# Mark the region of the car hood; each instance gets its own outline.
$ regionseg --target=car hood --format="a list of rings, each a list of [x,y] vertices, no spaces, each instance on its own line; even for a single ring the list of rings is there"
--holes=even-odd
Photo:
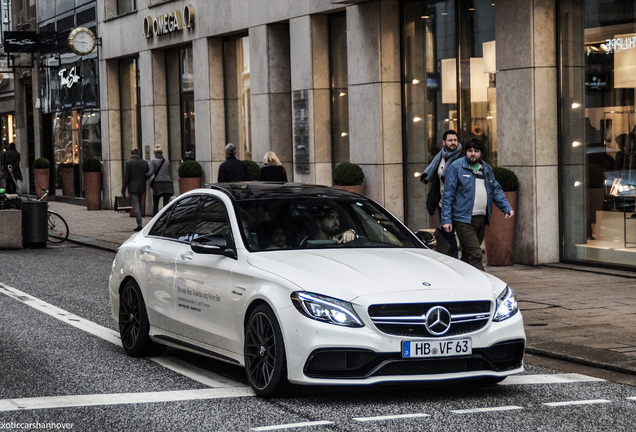
[[[360,297],[366,297],[370,301],[386,300],[397,293],[408,294],[408,302],[427,301],[433,296],[439,301],[492,299],[495,294],[493,283],[496,279],[456,259],[432,251],[416,249],[328,249],[330,250],[317,250],[274,251],[250,254],[248,262],[253,266],[287,280],[298,286],[302,290],[324,294],[344,300],[351,301]]]

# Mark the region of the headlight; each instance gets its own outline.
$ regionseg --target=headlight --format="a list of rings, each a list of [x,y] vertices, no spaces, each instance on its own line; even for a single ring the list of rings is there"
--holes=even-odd
[[[299,312],[308,317],[315,320],[340,326],[357,327],[363,327],[363,324],[354,311],[352,305],[348,302],[317,294],[302,292],[294,292],[291,296],[291,300]]]
[[[496,309],[493,321],[498,322],[505,320],[515,315],[518,311],[518,305],[514,291],[507,286],[506,287],[497,298]]]

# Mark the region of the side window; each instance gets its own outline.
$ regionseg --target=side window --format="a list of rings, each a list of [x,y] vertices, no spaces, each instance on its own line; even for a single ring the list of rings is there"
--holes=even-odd
[[[155,236],[159,237],[163,236],[166,227],[171,213],[171,210],[163,213],[161,217],[157,220],[150,230],[148,236]]]
[[[193,235],[194,221],[196,217],[197,208],[201,200],[201,196],[190,196],[181,200],[176,204],[171,213],[166,227],[164,233],[164,237],[170,238],[182,241],[189,242],[193,239]]]
[[[200,236],[216,234],[223,235],[229,243],[231,240],[231,229],[225,205],[222,201],[214,197],[206,197],[199,212],[199,216],[194,229],[192,239],[195,239]]]

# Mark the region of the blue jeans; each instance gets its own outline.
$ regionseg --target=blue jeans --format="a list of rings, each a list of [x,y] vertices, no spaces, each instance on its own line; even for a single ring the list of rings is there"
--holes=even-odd
[[[143,195],[144,194],[134,193],[130,193],[131,198],[135,214],[135,217],[137,222],[137,226],[141,227],[142,225],[141,199]]]

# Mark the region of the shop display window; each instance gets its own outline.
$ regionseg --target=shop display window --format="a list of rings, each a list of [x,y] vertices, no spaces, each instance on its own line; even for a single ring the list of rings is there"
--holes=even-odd
[[[251,106],[250,101],[251,95],[249,49],[249,36],[242,36],[226,39],[223,46],[224,58],[224,72],[225,98],[226,142],[234,143],[239,149],[238,159],[252,159],[251,126]]]
[[[442,134],[448,130],[456,130],[462,143],[474,138],[483,141],[485,150],[482,158],[492,165],[497,165],[496,102],[496,79],[494,2],[479,0],[468,2],[452,0],[440,1],[409,1],[403,3],[402,24],[402,72],[404,111],[404,149],[406,224],[413,229],[432,228],[438,224],[437,215],[428,216],[425,203],[427,190],[419,180],[419,174],[425,169],[442,147]]]
[[[569,0],[562,3],[560,17],[560,72],[562,77],[560,90],[561,124],[562,218],[563,260],[614,264],[620,266],[636,266],[636,110],[634,89],[636,84],[636,4],[618,0]]]

